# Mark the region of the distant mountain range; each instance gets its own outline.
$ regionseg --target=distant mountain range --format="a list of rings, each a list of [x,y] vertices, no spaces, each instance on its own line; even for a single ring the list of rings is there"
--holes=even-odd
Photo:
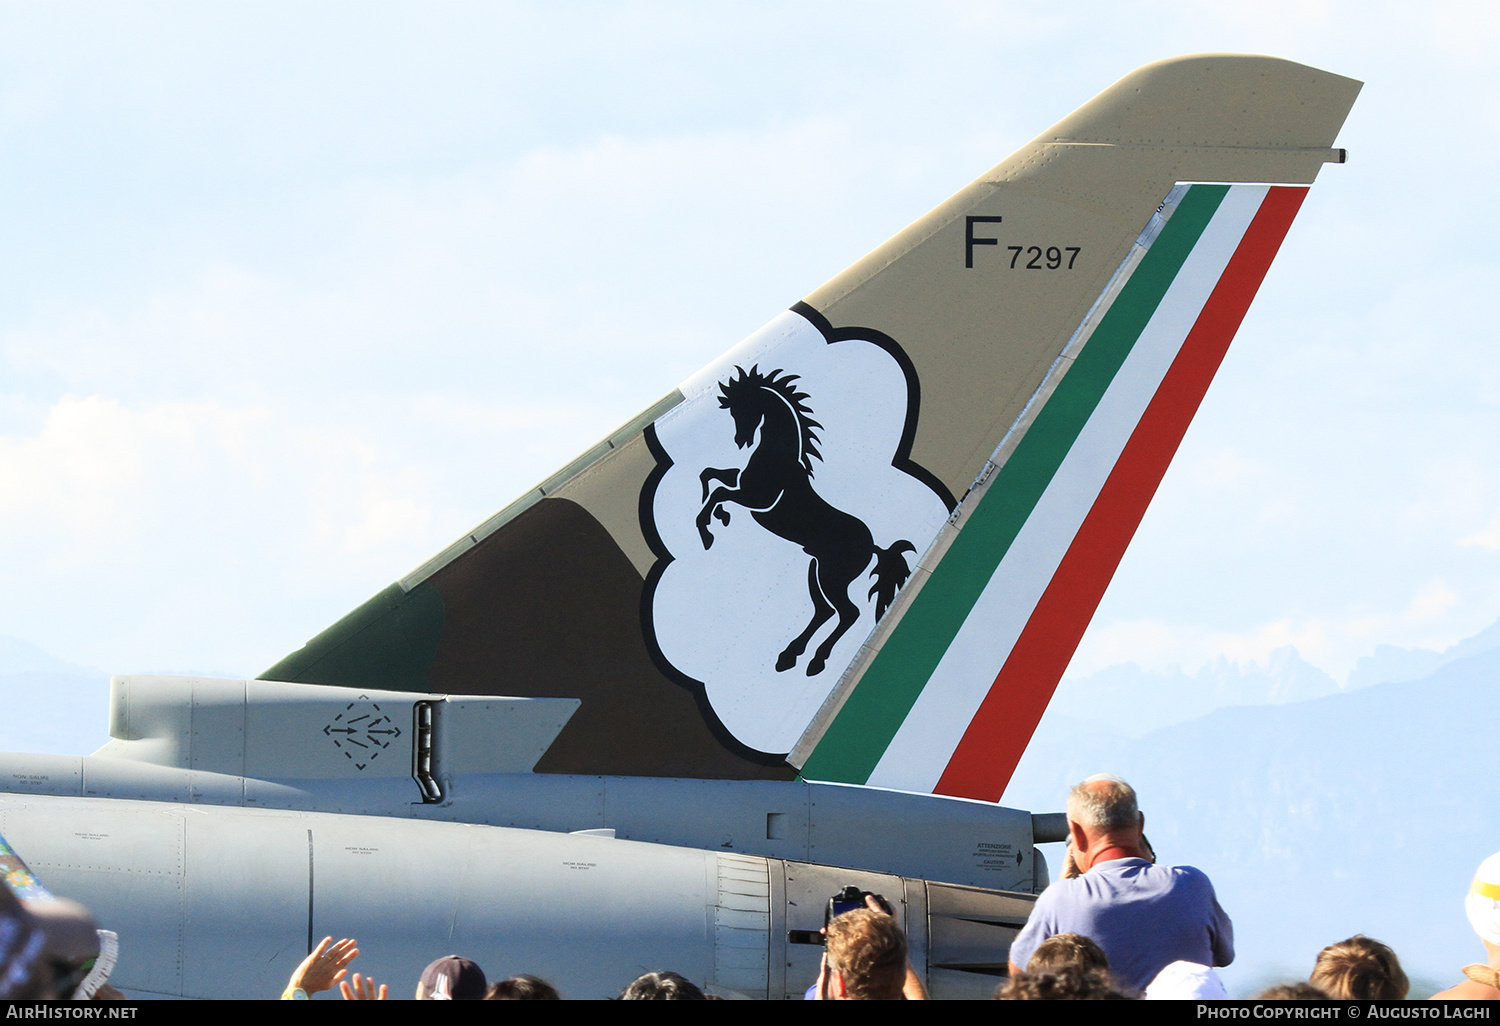
[[[108,741],[109,672],[66,662],[19,638],[0,636],[0,752],[22,752],[48,754],[89,754]],[[212,676],[234,678],[242,674],[211,670],[183,671],[164,669],[148,671],[189,676]]]
[[[0,751],[30,752],[52,754],[83,754],[94,751],[108,740],[108,710],[109,674],[65,662],[20,639],[0,636],[0,709]]]
[[[1268,979],[1305,978],[1319,949],[1359,931],[1393,945],[1417,987],[1435,990],[1459,980],[1459,967],[1484,955],[1462,913],[1462,899],[1477,863],[1500,848],[1500,751],[1490,713],[1500,678],[1500,625],[1441,653],[1381,647],[1359,665],[1343,688],[1288,649],[1277,651],[1269,666],[1242,668],[1222,660],[1192,676],[1120,666],[1061,686],[1005,795],[1004,804],[1036,811],[1060,811],[1070,785],[1096,772],[1116,772],[1137,787],[1152,843],[1164,861],[1196,865],[1213,877],[1222,903],[1236,923],[1239,958],[1226,974],[1232,993],[1248,994]]]

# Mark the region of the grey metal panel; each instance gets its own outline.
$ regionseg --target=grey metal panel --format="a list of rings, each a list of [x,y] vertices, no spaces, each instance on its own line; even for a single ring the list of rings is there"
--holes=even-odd
[[[1003,923],[1019,927],[1025,923],[1037,898],[1027,893],[996,893],[986,889],[931,882],[928,886],[928,916],[953,916],[989,922]]]
[[[204,679],[194,679],[192,683],[191,734],[188,743],[188,766],[192,769],[214,774],[245,775],[247,705],[247,682]]]
[[[443,802],[422,805],[417,784],[407,775],[341,778],[241,778],[105,756],[89,756],[79,762],[63,760],[54,780],[49,760],[0,761],[0,788],[29,794],[69,788],[71,767],[82,766],[83,792],[89,796],[390,816],[569,832],[588,829],[614,829],[620,838],[777,858],[795,855],[794,861],[813,861],[1003,889],[1029,889],[1034,860],[1026,814],[980,803],[876,790],[795,782],[715,781],[532,774],[462,774],[443,777]],[[819,841],[814,852],[805,839],[815,833]],[[27,773],[38,765],[47,772]]]
[[[360,971],[390,985],[392,997],[410,998],[424,965],[446,954],[460,954],[486,965],[479,953],[454,947],[452,938],[466,888],[477,908],[485,908],[484,885],[476,880],[471,887],[465,882],[472,860],[468,832],[443,824],[430,824],[423,836],[398,831],[396,822],[374,818],[319,815],[308,819],[312,835],[312,933],[360,940]]]
[[[711,853],[653,847],[600,838],[568,837],[565,844],[552,843],[549,835],[507,832],[509,838],[485,838],[477,865],[472,865],[466,899],[455,926],[455,949],[472,944],[476,950],[492,944],[497,927],[508,933],[506,962],[495,962],[495,974],[534,971],[553,982],[568,997],[615,996],[630,980],[647,971],[672,969],[703,985],[715,983],[713,861]]]
[[[110,734],[112,739],[99,752],[170,766],[185,766],[188,741],[191,736],[191,678],[149,676],[143,677],[115,676],[110,682]],[[109,749],[121,749],[117,754]],[[125,750],[123,743],[132,746]]]
[[[313,809],[320,807],[327,800],[303,788],[306,782],[300,780],[285,782],[248,778],[244,780],[244,802],[246,806],[292,810]]]
[[[670,967],[701,983],[714,980],[713,854],[641,845],[601,838],[442,823],[322,816],[316,822],[315,932],[352,934],[361,940],[363,970],[408,994],[427,961],[454,952],[474,959],[494,978],[531,971],[553,982],[566,997],[611,997],[641,973]]]
[[[387,691],[367,691],[280,682],[253,680],[246,683],[249,700],[245,709],[244,774],[254,777],[288,777],[364,779],[379,777],[409,777],[412,771],[412,704],[423,696]]]
[[[245,778],[241,776],[232,776],[219,773],[188,771],[188,801],[195,803],[230,805],[242,805],[245,798]]]
[[[134,799],[165,801],[188,801],[192,792],[190,773],[180,768],[131,759],[96,755],[83,758],[83,789],[85,797]]]
[[[764,908],[769,894],[764,859],[721,854],[719,858],[718,873],[720,904],[727,907],[740,908]]]
[[[768,992],[769,966],[770,889],[768,864],[765,859],[729,854],[717,855],[717,903],[714,913],[714,939],[715,979],[720,986],[748,997],[765,998]]]
[[[787,911],[785,867],[781,860],[767,860],[769,895],[768,964],[767,993],[768,999],[780,999],[787,997],[788,975]]]
[[[269,681],[157,676],[124,676],[111,679],[111,740],[95,755],[235,776],[363,779],[383,775],[410,775],[411,704],[418,697],[405,692],[369,691]],[[392,720],[392,730],[371,738],[365,729],[379,715]],[[364,714],[364,725],[351,733],[348,723]]]
[[[931,883],[926,885],[929,938],[928,963],[929,991],[934,998],[959,999],[991,998],[996,985],[1003,982],[1010,946],[1035,903],[1033,894],[998,894],[977,888]]]
[[[753,853],[764,857],[808,859],[808,785],[798,782],[699,780],[633,777],[609,777],[605,780],[605,817],[624,837],[656,843],[680,844]],[[785,837],[769,838],[771,815],[784,815]]]
[[[3,830],[51,887],[92,907],[103,925],[119,930],[125,950],[115,979],[127,989],[180,995],[184,978],[218,990],[213,996],[271,997],[307,946],[308,831],[312,831],[313,933],[357,937],[362,948],[358,968],[403,995],[410,993],[424,964],[445,954],[464,953],[497,977],[530,970],[550,980],[568,997],[607,997],[647,970],[673,969],[702,984],[751,993],[764,992],[769,908],[754,879],[756,859],[730,855],[721,892],[718,855],[708,852],[591,837],[408,820],[147,803],[30,797],[0,799]]]
[[[66,796],[80,796],[83,788],[83,758],[79,756],[39,755],[0,753],[0,791],[19,794],[46,794]]]
[[[551,775],[525,772],[577,707],[575,700],[419,695],[280,682],[122,676],[112,682],[112,728],[121,735],[80,764],[84,795],[377,815],[562,831],[612,828],[625,839],[851,867],[1008,890],[1030,890],[1034,885],[1030,817],[983,802],[820,783]],[[434,770],[441,784],[442,802],[427,804],[412,774],[413,704],[419,700],[436,704]],[[69,787],[62,778],[23,785],[30,793]]]
[[[965,883],[996,890],[1031,891],[1032,885],[1030,814],[985,803],[850,786],[819,784],[810,787],[811,800],[809,859],[822,864],[876,866],[901,875]]]
[[[1033,847],[1033,879],[1032,894],[1040,895],[1051,883],[1050,871],[1044,853],[1038,848]]]
[[[907,916],[908,962],[922,979],[926,980],[929,961],[930,938],[929,931],[927,890],[926,882],[918,879],[903,879]]]
[[[721,888],[720,897],[720,904],[715,910],[714,920],[716,929],[723,930],[756,930],[763,935],[768,926],[768,914],[764,899],[759,909],[751,910],[725,907],[726,896]]]
[[[305,769],[322,760],[346,776],[249,778],[98,755],[81,759],[0,757],[0,792],[47,793],[73,788],[74,767],[81,767],[83,793],[87,796],[386,816],[567,832],[611,828],[623,839],[828,864],[1007,890],[1031,889],[1036,862],[1027,814],[983,803],[847,786],[768,781],[718,781],[515,773],[442,775],[443,802],[423,805],[418,786],[408,773],[364,775],[318,756],[304,761]],[[276,687],[319,691],[315,686],[281,684]]]
[[[210,772],[188,770],[129,759],[104,756],[89,756],[82,759],[83,795],[88,797],[115,798],[223,805],[242,805],[245,799],[245,778]]]
[[[1062,842],[1068,840],[1069,834],[1066,813],[1033,813],[1031,817],[1032,823],[1033,843],[1041,843]]]
[[[131,797],[240,803],[244,798],[215,777],[247,777],[270,780],[329,780],[366,781],[412,776],[413,706],[418,700],[437,702],[436,753],[439,773],[461,776],[477,773],[528,774],[579,705],[577,700],[458,696],[419,696],[404,692],[352,689],[272,681],[137,676],[115,678],[111,685],[111,723],[116,735],[96,757],[216,775],[184,786],[179,782],[162,794],[163,778],[153,778],[158,794],[148,794],[133,783],[124,783]],[[422,800],[414,780],[399,803]],[[131,781],[132,773],[121,769],[116,779]]]
[[[424,817],[526,829],[572,831],[616,826],[605,819],[605,778],[596,776],[571,776],[542,774],[514,775],[491,774],[446,778],[444,805],[414,809],[412,814]]]
[[[380,777],[358,782],[337,781],[333,782],[295,779],[283,781],[245,778],[245,806],[306,811],[387,816],[408,816],[419,807],[420,791],[411,777]]]
[[[185,830],[185,869],[183,885],[183,938],[185,954],[184,993],[188,997],[209,996],[205,988],[215,979],[235,978],[239,992],[272,999],[280,993],[292,971],[308,953],[309,887],[312,870],[306,819],[294,813],[273,813],[255,816],[253,822],[194,809],[182,813]]]
[[[121,940],[120,958],[114,976],[124,987],[180,996],[184,977],[183,888],[185,861],[182,814],[178,806],[72,798],[0,798],[0,832],[53,893],[84,902],[102,927],[116,930]]]
[[[931,935],[930,966],[937,968],[961,968],[983,971],[1003,972],[1007,964],[1010,945],[1018,931],[1016,927],[990,922],[939,916],[930,918]]]
[[[440,774],[455,775],[474,773],[529,773],[581,704],[578,700],[564,698],[508,699],[450,697],[437,705],[435,726],[437,769]]]

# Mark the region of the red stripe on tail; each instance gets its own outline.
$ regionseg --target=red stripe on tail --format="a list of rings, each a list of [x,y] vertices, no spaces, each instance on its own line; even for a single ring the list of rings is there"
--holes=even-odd
[[[1008,658],[949,761],[934,791],[939,794],[998,801],[1082,636],[1306,194],[1306,187],[1273,187],[1267,195],[1131,437]]]

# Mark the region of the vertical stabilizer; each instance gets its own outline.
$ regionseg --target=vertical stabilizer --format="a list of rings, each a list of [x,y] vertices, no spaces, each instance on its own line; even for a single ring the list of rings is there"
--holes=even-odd
[[[263,675],[270,679],[414,691],[579,699],[580,706],[535,767],[538,772],[694,777],[817,779],[998,799],[1319,167],[1343,157],[1332,143],[1360,87],[1356,81],[1267,57],[1204,56],[1162,61],[1131,74],[763,328],[582,457]]]

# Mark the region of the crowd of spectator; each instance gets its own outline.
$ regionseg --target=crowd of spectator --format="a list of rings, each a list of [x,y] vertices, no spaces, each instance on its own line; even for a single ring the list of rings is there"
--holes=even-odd
[[[1061,878],[1040,895],[1027,923],[1009,946],[1009,974],[994,996],[1006,1000],[1224,999],[1228,996],[1216,970],[1234,959],[1233,928],[1206,876],[1195,868],[1160,865],[1147,839],[1134,790],[1122,780],[1103,774],[1076,785],[1067,800],[1068,844]],[[114,960],[114,934],[97,930],[85,909],[34,889],[22,902],[13,886],[0,886],[0,998],[121,998],[105,981]],[[906,938],[884,897],[851,889],[845,892],[858,907],[845,911],[830,899],[820,971],[805,996],[817,1000],[927,999],[921,977],[910,964]],[[1357,934],[1320,951],[1307,980],[1283,983],[1256,995],[1261,1000],[1405,1000],[1411,986],[1394,950],[1379,941]],[[1465,900],[1465,912],[1485,951],[1486,961],[1462,967],[1463,981],[1433,997],[1439,1000],[1500,1000],[1500,857],[1499,852],[1481,863]],[[544,979],[523,973],[490,985],[479,964],[451,954],[429,963],[414,986],[418,1000],[559,1000],[560,993]],[[390,986],[348,969],[360,952],[355,939],[326,937],[294,970],[281,997],[293,1000],[336,989],[345,1000],[388,1000]],[[626,984],[618,1000],[703,1000],[717,997],[675,972],[649,972]],[[18,859],[9,876],[29,880]]]
[[[450,954],[434,961],[424,969],[414,991],[416,1000],[559,1000],[561,995],[549,982],[530,974],[519,974],[490,985],[482,969],[470,959]],[[294,971],[281,998],[285,1000],[302,1000],[337,986],[345,1000],[388,1000],[389,988],[357,973],[346,979],[347,967],[359,953],[355,939],[334,940],[327,936]],[[620,995],[619,1000],[702,1000],[710,998],[699,987],[675,972],[650,972],[631,982]]]

